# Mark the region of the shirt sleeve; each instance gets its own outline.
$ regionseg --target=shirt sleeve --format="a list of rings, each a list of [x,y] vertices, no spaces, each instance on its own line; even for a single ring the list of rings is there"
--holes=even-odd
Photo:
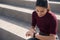
[[[56,34],[57,33],[57,29],[58,25],[57,20],[56,18],[52,18],[50,21],[50,34]]]
[[[36,24],[36,17],[35,10],[32,14],[32,26],[34,26],[35,28]]]

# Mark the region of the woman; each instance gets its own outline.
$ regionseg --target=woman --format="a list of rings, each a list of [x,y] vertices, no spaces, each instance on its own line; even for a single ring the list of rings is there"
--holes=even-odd
[[[56,36],[58,26],[57,21],[57,20],[54,13],[51,12],[48,8],[48,1],[46,0],[37,0],[36,5],[36,9],[32,14],[32,25],[30,29],[26,34],[27,38],[29,36],[33,36],[35,37],[31,38],[27,40],[58,40]],[[40,32],[38,33],[36,33],[36,24],[37,26],[38,27]]]

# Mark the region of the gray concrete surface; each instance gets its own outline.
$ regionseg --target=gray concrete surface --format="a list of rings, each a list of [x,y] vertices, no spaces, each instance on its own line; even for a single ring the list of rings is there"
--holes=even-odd
[[[29,29],[31,25],[31,23],[24,22],[23,20],[18,20],[13,18],[0,15],[0,19],[10,23],[13,24],[20,26],[21,26],[26,29]],[[1,26],[1,25],[0,24],[0,26]]]
[[[20,38],[21,38],[21,40],[23,39],[27,39],[27,37],[25,35],[26,32],[27,32],[30,26],[29,25],[28,23],[22,21],[19,21],[15,19],[11,19],[12,18],[4,17],[4,16],[0,16],[0,29],[6,30],[5,31],[2,31],[0,30],[1,33],[0,39],[2,38],[2,39],[5,39],[8,40],[8,39],[11,39],[14,40],[15,37],[17,38],[19,38],[19,40],[20,40]],[[12,38],[9,35],[12,35]],[[8,34],[7,32],[9,32]],[[15,34],[16,36],[14,36]],[[7,39],[8,36],[8,39]],[[8,31],[6,32],[6,31]],[[19,37],[21,37],[19,38]],[[4,32],[5,32],[5,33]],[[11,34],[10,33],[11,33]],[[5,36],[6,36],[6,37]],[[13,38],[13,39],[12,38]],[[18,39],[17,40],[18,40]]]
[[[4,9],[0,8],[0,16],[1,14],[3,10]]]
[[[22,20],[26,22],[31,23],[31,14],[22,12],[20,11],[18,11],[7,9],[2,8],[5,10],[1,13],[1,15],[12,18],[19,20]]]
[[[25,40],[25,39],[13,34],[5,30],[0,28],[0,40]]]
[[[2,31],[0,30],[1,33],[0,34],[1,35],[0,38],[1,40],[1,38],[5,40],[21,40],[27,39],[25,35],[25,34],[28,30],[29,28],[29,24],[25,22],[16,20],[11,18],[9,19],[8,17],[0,16],[0,29],[4,29]],[[4,30],[5,30],[5,31],[4,32]],[[11,36],[10,37],[10,35],[11,35]],[[15,35],[17,36],[14,36]],[[6,36],[6,37],[5,38],[5,36]],[[15,39],[15,38],[16,38],[17,39]]]
[[[3,0],[2,3],[5,4],[14,5],[15,6],[27,8],[34,9],[35,7],[36,2],[35,1],[31,1],[21,0],[23,1],[19,0]],[[54,4],[56,3],[50,3],[51,9],[53,12],[60,13],[59,8],[60,10],[60,4],[56,4],[58,3]]]
[[[0,4],[1,2],[1,0],[0,0]]]
[[[15,0],[4,0],[2,3],[11,5],[23,7],[30,8],[34,8],[35,5],[33,1],[27,1]]]
[[[50,4],[51,10],[56,13],[59,13],[60,15],[60,10],[59,12],[60,8],[60,4]]]

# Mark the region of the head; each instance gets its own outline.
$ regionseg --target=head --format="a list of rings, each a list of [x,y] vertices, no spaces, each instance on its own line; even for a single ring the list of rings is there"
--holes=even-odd
[[[41,17],[45,15],[46,15],[46,14],[49,9],[48,10],[49,7],[47,6],[49,6],[47,1],[45,0],[37,0],[36,7],[36,9],[35,9],[39,17]]]

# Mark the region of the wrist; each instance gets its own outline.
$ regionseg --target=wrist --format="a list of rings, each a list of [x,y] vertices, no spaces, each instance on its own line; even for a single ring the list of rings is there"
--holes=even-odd
[[[34,33],[33,36],[35,38],[36,33]]]
[[[37,31],[32,28],[30,28],[30,31],[34,33]]]
[[[39,33],[36,33],[35,36],[35,38],[40,39],[40,37]]]

